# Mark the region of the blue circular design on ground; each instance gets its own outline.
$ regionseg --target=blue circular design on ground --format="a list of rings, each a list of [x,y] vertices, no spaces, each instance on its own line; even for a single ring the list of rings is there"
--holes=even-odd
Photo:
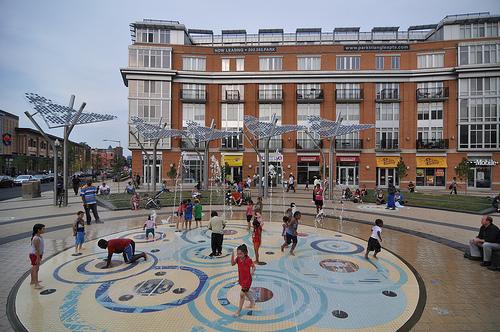
[[[59,266],[55,269],[53,273],[53,277],[57,280],[65,283],[76,284],[93,284],[102,283],[102,281],[91,279],[84,281],[76,281],[68,280],[64,278],[59,275],[60,270],[67,265],[77,260],[84,259],[91,256],[102,255],[100,254],[91,254],[86,256],[82,256],[78,258],[64,263]],[[85,266],[94,260],[92,259],[81,264],[76,268],[79,273],[78,268],[86,272],[80,272],[85,275],[89,275],[89,277],[104,276],[110,275],[119,272],[125,271],[135,267],[138,263],[132,264],[126,264],[125,268],[119,270],[102,272],[90,272],[85,270]],[[107,282],[120,280],[139,275],[148,271],[154,267],[158,262],[158,258],[152,254],[148,254],[148,256],[153,258],[153,262],[151,266],[135,274],[115,279],[107,280]],[[102,259],[99,256],[98,259]]]
[[[101,284],[97,289],[95,295],[96,301],[106,308],[117,312],[126,313],[145,313],[162,311],[173,307],[177,307],[191,302],[197,298],[203,290],[208,279],[208,276],[203,271],[187,266],[155,266],[154,269],[159,270],[174,270],[178,269],[191,272],[198,277],[199,283],[196,289],[192,293],[187,295],[181,299],[175,301],[152,306],[136,307],[138,306],[128,306],[115,302],[108,296],[107,292],[114,283],[116,281],[108,281]]]
[[[314,249],[323,252],[335,254],[346,255],[350,255],[360,253],[364,251],[364,247],[360,245],[355,243],[342,240],[330,239],[323,239],[314,241],[309,245]]]
[[[223,245],[223,250],[221,256],[209,257],[211,250],[208,244],[197,244],[186,248],[180,249],[180,256],[183,261],[187,264],[198,266],[208,267],[212,266],[225,265],[229,264],[226,258],[231,256],[230,255],[235,246],[231,245]],[[198,258],[200,261],[193,259],[193,256]],[[206,254],[202,253],[205,252]]]
[[[276,294],[280,294],[276,287],[289,287],[291,298],[284,299],[278,295],[271,300],[281,301],[276,303],[276,307],[256,310],[250,310],[246,309],[242,312],[242,316],[236,318],[232,317],[232,312],[236,311],[236,306],[230,303],[227,297],[227,292],[233,287],[238,287],[235,281],[235,276],[228,277],[214,283],[208,288],[205,294],[205,302],[208,308],[221,318],[216,320],[209,320],[196,308],[196,304],[193,302],[189,304],[189,308],[192,315],[203,324],[205,324],[218,331],[241,331],[225,326],[235,322],[242,324],[268,324],[286,321],[297,320],[297,326],[275,331],[294,331],[308,328],[320,321],[323,316],[323,312],[320,308],[326,308],[328,304],[328,300],[326,295],[320,288],[307,286],[307,290],[300,284],[283,276],[283,271],[267,270],[262,270],[253,281],[257,283],[261,281]],[[311,302],[310,293],[316,300],[316,313],[305,317],[301,315],[311,308],[310,300]],[[227,313],[223,312],[217,308],[211,299],[214,292],[217,292],[218,303],[231,312]],[[210,280],[215,280],[220,277],[224,277],[227,273],[214,275]],[[296,310],[291,313],[289,300],[295,303],[293,307]],[[258,316],[259,320],[251,319],[246,319],[250,316]],[[303,303],[297,304],[300,299]],[[254,331],[259,329],[254,326]],[[272,317],[266,320],[266,316]],[[284,315],[279,316],[280,312]]]
[[[128,238],[132,237],[133,241],[136,243],[150,243],[155,241],[159,241],[165,238],[166,236],[165,232],[155,231],[155,235],[154,240],[146,240],[145,232],[144,231],[142,232],[129,232],[119,237],[122,238]],[[156,236],[159,235],[157,239]]]

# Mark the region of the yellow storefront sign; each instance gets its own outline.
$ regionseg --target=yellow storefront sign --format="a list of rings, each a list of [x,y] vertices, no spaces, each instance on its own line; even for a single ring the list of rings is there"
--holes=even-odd
[[[241,155],[224,155],[222,158],[222,165],[226,165],[226,164],[231,167],[239,167],[243,166],[243,156]]]
[[[416,157],[416,167],[419,168],[447,168],[447,161],[446,157],[437,157],[428,156],[424,157]]]
[[[377,167],[380,168],[393,168],[397,167],[398,161],[399,163],[400,158],[399,156],[396,156],[392,157],[376,157]]]

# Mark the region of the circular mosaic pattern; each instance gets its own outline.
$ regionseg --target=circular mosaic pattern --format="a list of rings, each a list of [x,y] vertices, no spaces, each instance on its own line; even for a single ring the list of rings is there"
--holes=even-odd
[[[224,235],[233,235],[239,233],[236,230],[226,229],[222,232],[224,232]]]
[[[99,262],[93,266],[96,268],[99,269],[106,269],[107,262],[107,258],[106,260]],[[111,260],[110,264],[110,268],[113,268],[121,265],[125,262],[116,260]]]
[[[314,241],[309,245],[314,249],[323,252],[334,254],[349,255],[360,253],[364,251],[364,247],[356,243],[333,239],[323,239]]]
[[[352,262],[344,260],[334,259],[325,259],[320,262],[319,265],[323,268],[329,271],[339,273],[350,273],[355,272],[359,270],[359,266]]]
[[[166,235],[164,232],[158,231],[155,230],[154,240],[151,234],[147,240],[146,236],[145,231],[137,232],[132,232],[121,236],[120,238],[128,238],[133,240],[136,244],[141,243],[145,243],[158,241],[164,239]]]

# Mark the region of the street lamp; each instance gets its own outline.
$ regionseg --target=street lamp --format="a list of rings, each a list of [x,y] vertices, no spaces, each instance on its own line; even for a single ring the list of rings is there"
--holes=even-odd
[[[56,138],[52,144],[53,150],[54,163],[53,167],[54,171],[54,181],[53,185],[54,197],[54,206],[57,206],[57,191],[58,173],[58,169],[57,171],[58,165],[58,149],[61,145],[59,140]]]

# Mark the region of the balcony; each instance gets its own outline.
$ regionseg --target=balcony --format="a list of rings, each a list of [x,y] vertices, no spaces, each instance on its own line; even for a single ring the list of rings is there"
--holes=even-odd
[[[269,146],[269,151],[271,152],[277,150],[281,150],[283,145],[283,140],[280,138],[274,138],[274,137],[270,139]],[[264,150],[265,148],[265,139],[262,139],[258,141],[258,149],[260,150]]]
[[[297,103],[321,103],[323,100],[323,90],[321,89],[297,89],[296,93]]]
[[[336,139],[335,142],[335,149],[338,151],[358,151],[363,149],[363,140],[361,139]]]
[[[206,91],[201,89],[181,89],[180,94],[180,98],[182,102],[187,103],[206,103],[207,98],[206,93]]]
[[[226,90],[224,96],[223,94],[223,98],[222,102],[225,103],[239,103],[243,100],[242,99],[240,95],[240,91],[238,90]]]
[[[398,139],[383,139],[379,141],[381,142],[377,142],[376,146],[376,150],[392,151],[396,151],[399,150],[399,144]]]
[[[239,135],[232,136],[224,138],[221,141],[221,150],[231,151],[235,151],[244,150],[243,143],[243,134],[239,134]]]
[[[376,101],[379,102],[400,102],[399,89],[383,89],[379,92],[377,92],[376,97]]]
[[[417,102],[431,102],[444,101],[448,99],[449,93],[448,87],[439,87],[435,88],[420,88],[416,90],[416,96]]]
[[[281,89],[277,89],[275,90],[259,90],[258,93],[258,102],[261,103],[282,103],[283,101],[283,93]]]
[[[192,139],[193,142],[195,146],[188,140],[186,138],[182,138],[181,143],[181,149],[184,150],[195,150],[195,148],[200,150],[201,149],[205,149],[206,143],[207,142],[203,142],[197,141],[194,139]]]
[[[447,150],[449,146],[449,140],[447,139],[420,139],[416,141],[416,149],[419,150]]]
[[[358,103],[362,101],[363,99],[363,89],[336,89],[335,94],[335,98],[337,103]]]
[[[296,150],[307,151],[317,151],[319,145],[319,148],[323,148],[323,144],[322,140],[318,139],[314,140],[310,139],[297,139],[296,142]]]

